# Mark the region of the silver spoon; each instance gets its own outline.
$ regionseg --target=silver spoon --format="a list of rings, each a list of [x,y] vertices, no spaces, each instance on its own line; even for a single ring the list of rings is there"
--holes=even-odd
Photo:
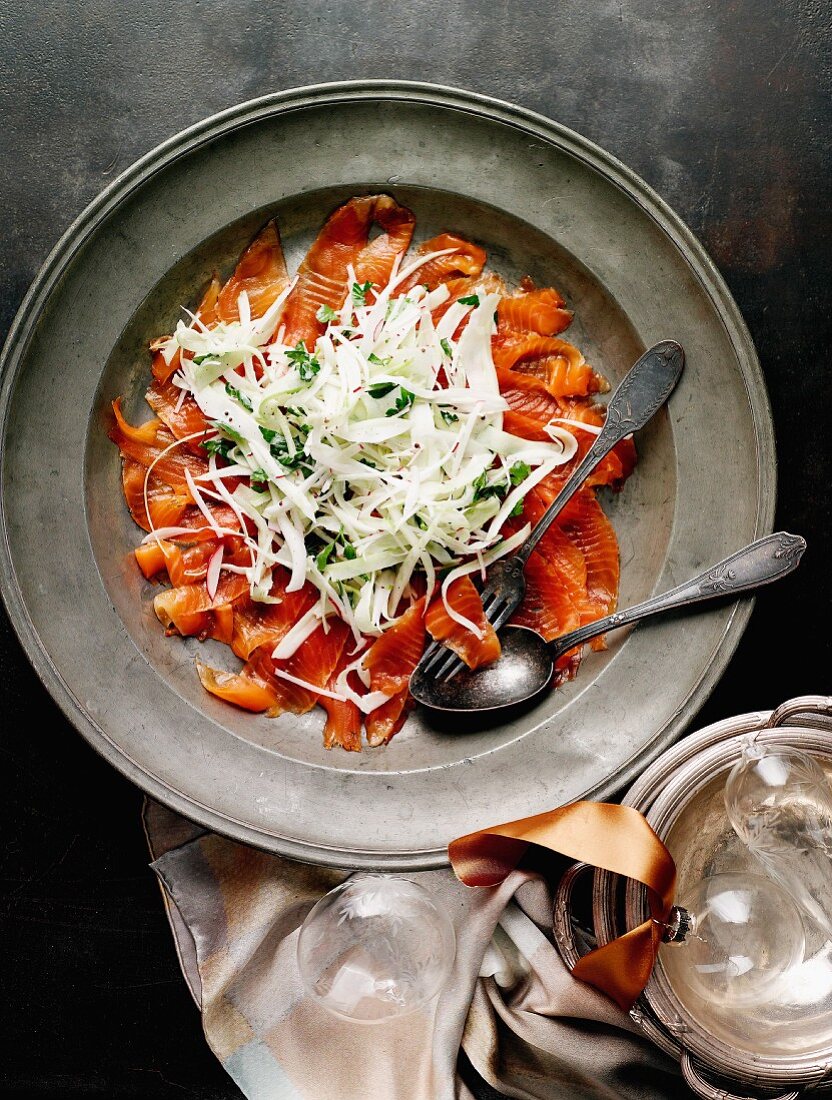
[[[785,532],[778,532],[755,541],[692,579],[664,593],[584,626],[548,643],[534,631],[521,627],[506,628],[502,636],[502,655],[495,663],[472,672],[467,669],[449,681],[439,681],[417,668],[410,680],[410,691],[417,701],[433,709],[458,712],[494,711],[526,701],[541,692],[551,681],[556,660],[569,650],[609,630],[642,620],[656,614],[751,590],[785,576],[796,568],[807,546],[804,538]]]

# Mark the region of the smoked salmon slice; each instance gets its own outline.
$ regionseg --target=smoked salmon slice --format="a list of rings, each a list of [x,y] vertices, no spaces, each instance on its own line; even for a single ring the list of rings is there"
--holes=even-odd
[[[122,483],[125,499],[134,522],[144,530],[149,532],[152,528],[160,528],[177,525],[181,522],[191,502],[190,494],[177,492],[152,474],[147,479],[147,509],[145,505],[145,483],[147,472],[146,466],[130,458],[124,458],[122,464]]]
[[[192,396],[188,394],[183,395],[183,391],[169,381],[162,382],[156,379],[144,396],[147,403],[176,439],[192,437],[198,433],[215,434],[207,419]],[[202,440],[190,438],[188,442],[189,449],[204,456],[205,452],[198,449]]]
[[[283,312],[284,342],[292,346],[301,341],[311,347],[326,325],[317,319],[317,313],[324,306],[340,310],[348,290],[348,267],[365,273],[365,280],[386,282],[396,255],[404,253],[409,245],[415,221],[411,212],[401,207],[389,195],[370,195],[352,199],[337,209],[329,218],[299,267],[297,283],[288,298]],[[369,233],[374,220],[382,227],[382,235],[369,244]]]
[[[442,283],[461,276],[478,276],[483,270],[488,255],[481,247],[452,233],[442,233],[418,246],[416,252],[417,256],[424,256],[434,252],[454,249],[446,255],[435,257],[422,265],[396,289],[396,295],[400,295],[420,284],[432,289]]]
[[[271,657],[271,646],[260,647],[255,653],[252,660],[255,667],[260,674],[274,680],[277,699],[273,709],[274,713],[285,711],[302,714],[311,710],[321,697],[314,691],[315,687],[326,687],[351,633],[346,624],[340,619],[333,619],[328,622],[328,631],[321,624],[298,649],[292,657],[282,661],[276,661]],[[283,672],[310,685],[306,687],[280,677],[276,672]]]
[[[562,339],[530,333],[508,333],[494,339],[492,346],[494,362],[498,369],[520,371],[540,380],[551,395],[556,398],[582,396],[606,391],[609,387],[604,379],[594,371],[577,348]]]
[[[615,610],[620,576],[620,564],[618,542],[612,525],[591,490],[581,490],[558,516],[557,525],[583,555],[586,571],[586,586],[590,612],[587,622],[603,617]]]
[[[324,732],[324,745],[328,750],[338,745],[348,751],[361,751],[362,723],[361,712],[355,703],[351,701],[320,696],[319,701],[327,716]],[[330,676],[327,686],[330,691],[335,691],[337,678],[346,667],[357,658],[356,654],[350,652],[350,646],[346,642],[339,659]]]
[[[210,693],[227,702],[253,713],[262,713],[272,708],[276,701],[276,692],[273,685],[259,677],[253,669],[246,667],[241,673],[231,673],[211,668],[198,660],[196,664],[198,674],[203,687]]]
[[[513,330],[519,333],[535,333],[545,336],[553,336],[563,331],[570,325],[573,318],[572,312],[566,308],[566,302],[555,288],[536,289],[530,280],[524,280],[517,292],[502,298],[498,306],[498,330]]]
[[[252,318],[259,318],[268,310],[288,284],[289,279],[276,222],[270,221],[254,239],[242,255],[232,275],[219,292],[213,311],[205,303],[205,316],[199,315],[208,328],[216,321],[229,322],[239,320],[239,309],[238,300],[241,293],[246,292]]]
[[[363,665],[370,673],[372,690],[394,695],[407,687],[410,678],[422,655],[425,645],[424,598],[416,602],[387,630],[372,644],[364,657]]]
[[[580,625],[580,610],[574,603],[572,593],[562,577],[542,555],[533,551],[525,568],[526,592],[523,602],[510,621],[514,625],[527,627],[536,631],[546,640],[550,641]]]
[[[369,746],[376,747],[388,743],[392,738],[403,726],[412,703],[408,691],[404,689],[369,714],[366,719],[367,739]]]
[[[456,653],[472,669],[496,660],[500,654],[500,643],[495,631],[484,615],[480,595],[469,576],[464,576],[454,581],[449,587],[447,595],[449,604],[459,615],[473,623],[478,628],[479,636],[455,620],[449,615],[441,594],[435,597],[429,607],[425,619],[426,628],[434,640],[441,642]]]
[[[243,660],[248,660],[253,651],[261,646],[274,648],[315,602],[319,595],[309,583],[296,592],[285,592],[289,577],[285,570],[276,569],[270,594],[281,601],[276,604],[263,604],[252,600],[247,596],[235,605],[234,624],[232,647],[235,654]]]

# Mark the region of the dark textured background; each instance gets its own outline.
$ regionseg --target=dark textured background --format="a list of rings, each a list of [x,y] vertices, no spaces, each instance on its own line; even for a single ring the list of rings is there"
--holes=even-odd
[[[797,575],[762,595],[736,657],[700,717],[701,723],[830,687],[830,401],[830,154],[832,10],[826,0],[575,0],[526,3],[502,0],[294,3],[247,0],[88,0],[84,3],[0,0],[0,330],[5,331],[29,283],[59,234],[105,184],[154,144],[212,112],[276,89],[341,78],[400,77],[454,84],[519,102],[578,130],[614,153],[655,187],[703,240],[734,292],[757,344],[772,399],[780,459],[778,525],[806,535],[811,546]],[[197,1017],[179,972],[140,831],[138,792],[106,766],[69,727],[36,680],[4,616],[0,622],[0,679],[3,715],[0,874],[2,878],[3,1035],[8,1051],[0,1065],[0,1095],[11,1097],[230,1097],[236,1093],[203,1042]],[[718,406],[719,393],[701,395]]]

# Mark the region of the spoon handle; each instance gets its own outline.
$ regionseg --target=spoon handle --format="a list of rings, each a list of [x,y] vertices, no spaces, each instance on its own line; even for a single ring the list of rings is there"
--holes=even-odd
[[[777,532],[753,542],[685,583],[623,611],[617,612],[555,639],[549,644],[555,660],[569,650],[611,629],[632,623],[662,612],[685,607],[700,602],[754,589],[786,575],[796,568],[806,548],[806,542],[802,537],[784,532]]]
[[[643,428],[668,398],[676,385],[683,369],[685,359],[682,347],[674,341],[666,340],[656,344],[643,354],[621,382],[608,403],[605,424],[585,456],[573,472],[560,492],[513,557],[525,564],[532,551],[558,514],[595,468],[617,443],[633,432]]]

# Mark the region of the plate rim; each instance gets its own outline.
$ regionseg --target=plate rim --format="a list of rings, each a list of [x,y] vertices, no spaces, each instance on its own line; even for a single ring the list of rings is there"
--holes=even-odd
[[[100,755],[140,789],[190,819],[239,841],[293,858],[331,866],[417,870],[447,866],[446,848],[383,853],[300,842],[245,824],[182,793],[142,767],[93,720],[56,669],[31,620],[16,578],[9,542],[3,477],[9,405],[18,371],[40,317],[64,271],[102,222],[143,184],[174,161],[205,144],[263,119],[313,106],[371,100],[412,102],[460,111],[512,126],[545,140],[590,167],[624,193],[669,239],[714,307],[734,351],[743,378],[754,427],[757,455],[757,509],[755,538],[773,530],[777,476],[773,421],[765,381],[749,330],[719,270],[691,229],[643,179],[603,148],[560,123],[529,109],[483,94],[449,86],[416,81],[373,79],[322,83],[277,91],[233,106],[202,119],[155,146],[120,173],[72,221],[43,262],[14,317],[0,357],[0,592],[13,628],[35,672],[70,723]],[[754,600],[735,603],[706,668],[693,688],[650,742],[624,763],[614,776],[591,787],[581,797],[601,799],[628,787],[646,763],[654,759],[677,738],[702,706],[729,664],[753,610]]]

